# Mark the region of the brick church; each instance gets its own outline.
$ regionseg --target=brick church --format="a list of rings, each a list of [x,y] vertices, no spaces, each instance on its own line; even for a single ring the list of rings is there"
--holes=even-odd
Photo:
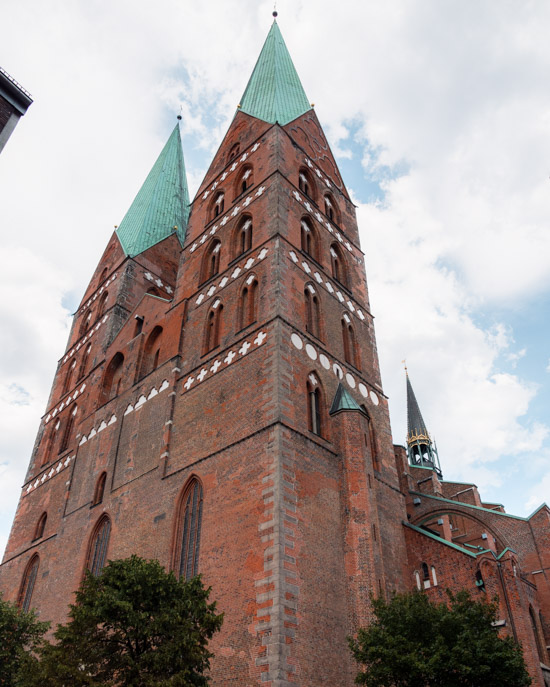
[[[123,220],[111,237],[75,315],[66,351],[59,362],[47,408],[39,429],[0,574],[0,589],[26,609],[36,607],[41,619],[61,622],[86,569],[97,575],[108,559],[137,555],[157,559],[186,579],[200,572],[226,618],[213,642],[212,685],[352,687],[357,670],[345,638],[371,619],[369,597],[418,588],[434,599],[445,599],[445,588],[470,590],[475,598],[499,598],[498,632],[520,640],[534,686],[547,685],[550,636],[550,510],[545,504],[527,518],[507,514],[501,505],[482,501],[475,485],[446,481],[408,379],[408,447],[394,446],[380,374],[364,265],[354,208],[317,117],[306,96],[275,20],[232,122],[192,203],[189,198],[179,130],[176,126]]]

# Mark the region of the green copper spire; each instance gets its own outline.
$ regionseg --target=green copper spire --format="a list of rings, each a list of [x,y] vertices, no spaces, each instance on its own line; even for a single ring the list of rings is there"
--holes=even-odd
[[[432,442],[424,421],[406,369],[406,373],[407,403],[407,452],[410,464],[414,466],[426,467],[435,470],[439,477],[442,477],[438,454],[436,446]]]
[[[165,238],[175,232],[183,246],[189,212],[189,197],[179,129],[179,124],[177,124],[145,181],[117,230],[117,236],[127,256],[136,256]]]
[[[274,21],[242,98],[240,108],[243,112],[270,123],[278,122],[283,126],[312,108],[307,98],[284,41],[276,22]]]
[[[364,413],[363,409],[359,405],[347,390],[343,387],[342,383],[339,383],[338,387],[333,400],[329,414],[331,415],[344,410],[359,411]]]

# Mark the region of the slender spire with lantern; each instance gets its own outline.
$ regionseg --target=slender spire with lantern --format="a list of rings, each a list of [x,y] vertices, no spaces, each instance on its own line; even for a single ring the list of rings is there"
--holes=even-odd
[[[405,368],[406,374],[407,396],[407,453],[410,465],[417,467],[423,467],[433,469],[440,478],[442,476],[436,445],[432,441],[424,421],[417,401],[409,379],[407,368]]]

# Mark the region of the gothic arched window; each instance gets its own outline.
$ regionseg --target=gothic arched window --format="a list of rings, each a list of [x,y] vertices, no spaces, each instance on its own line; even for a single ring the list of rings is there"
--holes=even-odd
[[[106,472],[102,472],[97,481],[96,484],[93,497],[92,505],[96,505],[102,502],[103,500],[104,493],[106,481]]]
[[[160,350],[163,328],[157,325],[149,334],[144,347],[141,368],[141,378],[156,369],[160,355]]]
[[[241,292],[239,307],[239,331],[244,328],[255,322],[257,317],[256,313],[257,309],[257,294],[258,282],[255,275],[249,275]]]
[[[39,566],[39,558],[36,554],[30,561],[25,570],[23,577],[18,599],[18,604],[24,612],[30,611],[30,606]]]
[[[304,168],[300,168],[299,173],[298,185],[300,190],[303,193],[311,199],[315,201],[316,195],[316,187],[311,174],[305,167]]]
[[[229,152],[228,158],[228,162],[229,162],[239,155],[240,151],[240,145],[237,141],[231,148]]]
[[[221,327],[221,321],[223,306],[218,298],[211,308],[207,316],[204,339],[203,354],[205,354],[217,347],[220,341]]]
[[[45,528],[47,519],[47,514],[45,511],[40,517],[35,528],[34,536],[33,537],[33,541],[42,538],[44,533]]]
[[[252,234],[253,228],[251,216],[244,216],[237,226],[234,237],[234,256],[237,257],[251,249],[252,245]]]
[[[235,191],[235,196],[239,196],[247,191],[253,184],[253,171],[251,166],[246,166],[239,177],[237,183]]]
[[[79,337],[82,337],[88,330],[91,324],[92,314],[90,310],[88,310],[84,313],[83,318],[81,324],[79,333]]]
[[[204,255],[201,270],[201,284],[207,281],[214,276],[218,274],[219,270],[219,266],[221,243],[218,239],[213,239],[209,244]]]
[[[192,478],[184,491],[179,511],[177,534],[178,540],[178,548],[175,566],[179,576],[187,580],[198,574],[198,565],[202,516],[203,494],[202,486],[196,478]]]
[[[74,406],[73,410],[67,417],[63,434],[62,441],[60,442],[59,453],[65,452],[69,446],[72,436],[74,426],[75,418],[77,411],[77,406]]]
[[[103,516],[99,521],[94,529],[90,542],[87,559],[86,567],[94,576],[98,576],[105,564],[111,529],[111,522],[108,516]]]
[[[307,385],[308,415],[308,427],[310,431],[319,436],[323,436],[323,410],[322,395],[319,381],[315,374],[309,374]]]
[[[320,334],[321,330],[320,324],[321,320],[320,313],[319,297],[313,284],[307,284],[304,291],[305,299],[305,321],[306,331],[310,333],[314,336],[320,339],[321,338]]]
[[[98,304],[97,317],[98,320],[102,317],[105,311],[106,307],[106,303],[108,295],[108,291],[104,291],[100,299]]]
[[[334,199],[331,194],[326,193],[324,197],[324,207],[326,216],[332,221],[339,224],[339,217],[337,208]]]
[[[118,395],[121,386],[123,369],[124,357],[122,353],[117,352],[110,362],[106,370],[103,381],[102,402],[105,403]]]
[[[224,212],[224,202],[225,196],[223,191],[220,191],[215,197],[213,204],[212,209],[213,218],[217,217]]]
[[[352,365],[359,370],[360,368],[357,344],[354,330],[349,316],[345,313],[341,322],[344,353],[344,358],[347,363]]]
[[[76,366],[76,360],[73,360],[68,369],[65,378],[63,386],[62,394],[67,393],[70,389],[72,384],[73,376]]]
[[[83,354],[81,360],[78,376],[78,380],[82,379],[85,375],[90,354],[92,345],[89,344]]]
[[[59,420],[50,427],[48,434],[44,433],[45,439],[45,447],[44,452],[42,457],[41,466],[43,466],[50,461],[54,446],[57,436],[57,432],[60,426]]]
[[[318,245],[316,233],[310,221],[306,218],[302,218],[301,223],[301,248],[305,253],[315,260],[318,260]]]
[[[337,243],[333,243],[330,248],[331,264],[332,275],[334,279],[347,288],[348,283],[347,278],[347,272],[345,264],[345,260],[341,250]]]

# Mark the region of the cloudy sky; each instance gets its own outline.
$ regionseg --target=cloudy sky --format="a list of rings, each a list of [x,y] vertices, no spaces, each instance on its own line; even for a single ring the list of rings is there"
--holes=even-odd
[[[314,103],[358,211],[385,389],[390,398],[394,442],[403,443],[406,427],[404,357],[427,424],[436,439],[445,478],[478,484],[486,500],[506,503],[507,511],[526,516],[550,496],[550,354],[548,313],[550,304],[550,41],[550,4],[544,0],[391,0],[339,0],[278,0],[279,24],[309,99]],[[0,281],[0,552],[5,544],[41,415],[45,410],[56,361],[64,351],[71,317],[113,229],[120,221],[165,142],[182,107],[183,145],[192,196],[231,119],[271,24],[272,3],[255,0],[155,0],[3,0],[0,65],[28,89],[36,99],[0,155],[0,214],[2,267]]]

